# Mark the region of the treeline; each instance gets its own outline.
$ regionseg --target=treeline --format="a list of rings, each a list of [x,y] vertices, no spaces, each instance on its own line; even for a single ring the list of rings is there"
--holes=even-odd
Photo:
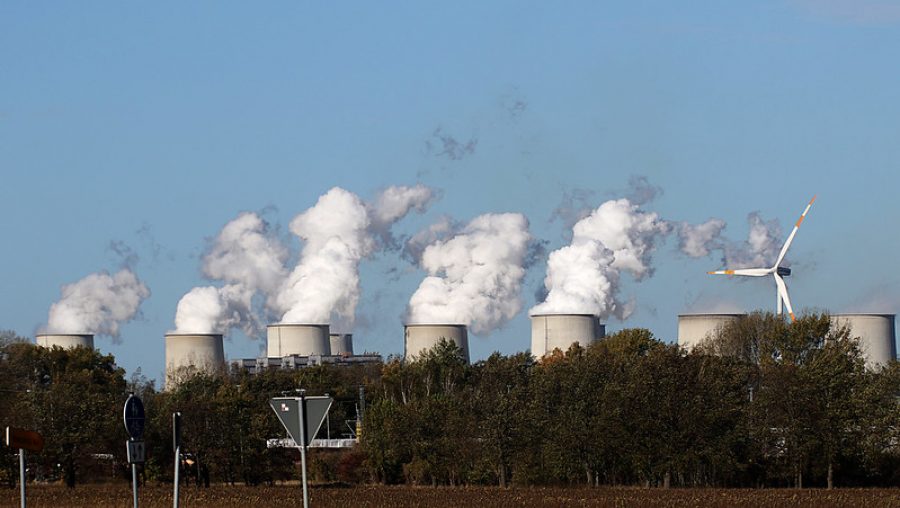
[[[312,451],[311,474],[320,481],[404,483],[421,485],[524,484],[688,486],[896,486],[900,481],[900,368],[895,362],[876,371],[866,370],[857,342],[846,329],[834,329],[828,315],[808,315],[791,324],[773,315],[759,313],[733,323],[691,353],[656,339],[648,330],[626,329],[583,349],[579,345],[536,362],[529,354],[499,355],[468,366],[452,343],[443,343],[413,363],[390,358],[385,364],[362,367],[323,366],[294,371],[273,370],[253,377],[240,370],[187,376],[172,390],[160,392],[140,377],[126,382],[110,357],[87,351],[49,351],[10,341],[2,346],[0,380],[9,391],[35,390],[2,399],[0,414],[3,423],[41,430],[52,445],[40,456],[44,469],[62,463],[66,478],[96,470],[96,454],[111,454],[119,476],[126,477],[121,407],[128,389],[143,395],[148,414],[146,479],[172,481],[171,411],[184,413],[185,445],[196,479],[253,484],[297,477],[296,451],[266,448],[266,439],[285,435],[266,400],[301,386],[311,394],[329,393],[338,400],[331,414],[332,436],[349,431],[356,416],[358,388],[364,385],[367,396],[360,447],[348,452]],[[42,401],[50,400],[83,419],[64,425]],[[6,453],[4,470],[13,459]]]
[[[424,484],[486,483],[682,486],[714,486],[897,485],[900,370],[895,363],[877,372],[866,371],[857,343],[845,329],[834,330],[827,315],[811,315],[790,324],[770,314],[755,314],[722,330],[720,335],[691,353],[657,340],[646,329],[623,330],[587,348],[574,347],[534,363],[529,355],[493,356],[472,366],[465,365],[447,344],[415,363],[392,362],[385,366],[378,395],[367,413],[364,442],[371,470],[379,481]]]

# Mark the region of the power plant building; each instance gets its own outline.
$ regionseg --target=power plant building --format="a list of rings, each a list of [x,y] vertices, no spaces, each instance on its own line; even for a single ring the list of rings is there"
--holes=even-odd
[[[586,347],[605,336],[605,325],[600,323],[599,316],[588,314],[536,314],[531,316],[532,333],[531,348],[532,355],[539,359],[557,349],[566,352],[574,343],[579,343],[582,347]]]
[[[849,326],[851,336],[859,339],[860,349],[866,362],[866,367],[872,369],[880,368],[896,358],[895,314],[877,314],[860,313],[856,314],[832,314],[832,323],[838,326]]]
[[[38,334],[36,337],[36,342],[38,346],[49,348],[56,346],[66,349],[78,347],[94,348],[94,336],[91,334]]]
[[[693,348],[705,340],[713,336],[728,324],[738,320],[745,316],[744,314],[732,313],[709,313],[705,314],[682,314],[678,316],[678,345],[689,350]]]
[[[328,324],[294,324],[280,323],[267,326],[267,358],[279,358],[294,355],[302,356],[319,355],[331,355],[330,329]]]
[[[166,377],[166,386],[176,383],[181,372],[190,372],[194,371],[213,372],[223,367],[225,362],[223,343],[223,336],[219,334],[199,334],[171,333],[165,335]]]
[[[462,350],[463,356],[466,362],[470,362],[470,357],[468,343],[467,326],[459,324],[407,324],[404,328],[404,343],[405,349],[404,356],[405,360],[415,360],[424,352],[434,348],[442,340],[450,341]]]

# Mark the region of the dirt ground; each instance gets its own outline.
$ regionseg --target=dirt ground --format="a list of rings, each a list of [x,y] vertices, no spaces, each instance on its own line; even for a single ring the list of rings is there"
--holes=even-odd
[[[412,507],[619,507],[733,507],[748,506],[787,507],[853,507],[900,506],[900,489],[836,489],[831,491],[816,489],[795,490],[791,489],[689,489],[587,488],[543,487],[502,489],[495,487],[415,487],[391,486],[319,487],[311,488],[311,507],[364,507],[387,506]],[[302,506],[302,492],[298,484],[269,487],[252,487],[216,485],[207,489],[182,487],[180,506],[187,507]],[[130,484],[115,485],[82,485],[71,491],[62,486],[28,485],[28,507],[132,507]],[[140,507],[172,507],[172,485],[143,486],[139,495]],[[0,507],[19,507],[18,489],[3,488],[0,492]]]

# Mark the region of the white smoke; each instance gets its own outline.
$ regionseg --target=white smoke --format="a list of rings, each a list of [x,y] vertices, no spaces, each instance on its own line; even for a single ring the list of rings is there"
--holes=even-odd
[[[462,226],[447,215],[443,215],[435,222],[411,236],[403,247],[403,256],[416,264],[421,258],[422,254],[427,246],[452,235],[455,231],[459,230]]]
[[[709,255],[712,249],[722,248],[722,241],[720,236],[726,225],[724,220],[713,218],[701,224],[695,225],[683,222],[678,225],[677,233],[679,238],[679,247],[682,252],[693,258],[705,257]]]
[[[628,317],[634,308],[633,304],[621,302],[618,298],[621,271],[628,271],[637,281],[652,275],[651,257],[657,242],[671,231],[672,226],[655,213],[645,212],[627,199],[606,201],[588,216],[574,225],[571,244],[551,253],[548,259],[547,274],[544,281],[547,292],[546,300],[531,309],[530,314],[582,313],[599,315],[602,319],[614,315],[622,319]]]
[[[150,291],[130,269],[123,269],[113,275],[106,272],[93,273],[75,283],[62,286],[62,298],[50,307],[46,331],[50,333],[62,333],[106,335],[115,339],[119,338],[121,324],[131,320],[137,315],[141,302],[150,296]]]
[[[210,286],[196,287],[182,297],[177,306],[175,321],[177,332],[182,333],[226,334],[233,328],[241,328],[248,336],[252,336],[258,329],[259,324],[252,310],[252,303],[253,291],[239,284],[232,284],[221,287]]]
[[[269,307],[274,305],[270,297],[282,283],[287,274],[284,264],[289,256],[289,251],[270,230],[269,226],[257,213],[245,212],[225,225],[212,243],[208,252],[203,258],[203,272],[208,278],[223,281],[227,284],[221,287],[207,286],[194,288],[179,301],[176,312],[176,331],[182,333],[228,333],[231,328],[239,328],[251,337],[260,330],[259,320],[253,310],[253,297],[258,291],[266,295]]]
[[[386,228],[404,217],[413,209],[420,213],[424,212],[436,196],[432,189],[421,184],[412,187],[406,186],[391,186],[382,191],[370,206],[372,224],[380,228]]]
[[[379,249],[396,247],[391,227],[411,211],[424,212],[435,197],[435,192],[423,185],[387,187],[368,205],[351,192],[335,187],[319,198],[317,204],[295,217],[290,224],[290,230],[302,240],[303,245],[297,266],[291,271],[284,265],[291,254],[256,213],[243,213],[223,227],[203,259],[203,273],[208,278],[225,282],[223,287],[209,286],[195,288],[181,299],[176,314],[176,327],[180,333],[227,333],[230,328],[238,327],[251,336],[261,328],[260,310],[254,308],[253,297],[262,293],[266,304],[266,319],[279,319],[283,322],[328,323],[333,320],[341,327],[351,328],[360,294],[359,279],[359,262]]]
[[[241,285],[252,292],[260,291],[268,295],[273,294],[283,282],[287,275],[285,263],[289,256],[289,250],[270,232],[268,224],[255,213],[245,212],[227,224],[218,235],[210,250],[203,258],[203,272],[209,278]]]
[[[721,236],[726,226],[725,221],[715,218],[698,225],[684,223],[678,224],[678,237],[681,251],[691,257],[705,257],[715,251],[721,251],[721,264],[728,269],[768,267],[774,264],[783,242],[781,226],[777,220],[764,221],[756,211],[748,215],[749,232],[747,240],[740,242],[731,241]]]
[[[432,323],[465,324],[476,334],[485,334],[501,326],[519,312],[522,306],[520,291],[525,272],[524,266],[532,238],[528,230],[528,221],[523,215],[517,213],[485,214],[475,218],[456,235],[447,240],[440,240],[424,249],[420,265],[429,273],[410,299],[407,319],[409,323]]]

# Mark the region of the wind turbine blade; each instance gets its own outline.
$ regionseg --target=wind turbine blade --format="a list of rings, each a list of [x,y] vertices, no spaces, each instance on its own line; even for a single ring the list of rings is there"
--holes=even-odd
[[[756,277],[765,276],[773,273],[773,269],[765,268],[755,268],[751,269],[745,269],[727,270],[711,271],[707,274],[724,275],[752,276]]]
[[[791,318],[792,322],[796,321],[788,294],[785,282],[783,280],[779,275],[773,274],[776,282],[778,293],[783,301]]]
[[[783,260],[799,228],[815,200],[816,196],[814,195],[796,223],[793,229],[782,248],[776,261],[772,268],[777,268]]]

